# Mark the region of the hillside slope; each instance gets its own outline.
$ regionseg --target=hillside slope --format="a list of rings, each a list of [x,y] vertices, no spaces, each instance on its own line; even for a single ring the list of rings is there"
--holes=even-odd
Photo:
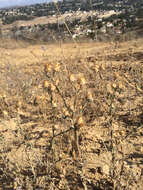
[[[37,45],[29,46],[23,42],[5,41],[0,48],[0,189],[26,189],[30,190],[34,189],[80,190],[92,190],[96,189],[103,190],[116,189],[123,190],[142,190],[143,182],[143,132],[142,134],[143,123],[143,39],[120,43],[95,43],[69,44]]]

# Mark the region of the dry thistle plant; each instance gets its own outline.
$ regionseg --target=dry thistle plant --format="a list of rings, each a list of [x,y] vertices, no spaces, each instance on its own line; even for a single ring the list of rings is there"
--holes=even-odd
[[[51,96],[52,101],[52,106],[57,109],[61,111],[62,109],[62,118],[67,118],[70,122],[69,126],[65,126],[65,132],[68,132],[69,130],[73,130],[73,139],[71,143],[72,145],[72,149],[74,156],[75,154],[79,155],[79,132],[81,127],[86,124],[84,120],[82,112],[85,105],[83,103],[87,96],[89,101],[93,101],[93,96],[91,90],[87,88],[87,82],[84,73],[79,73],[75,74],[71,73],[70,68],[69,66],[68,69],[63,71],[62,67],[64,67],[64,65],[63,65],[56,64],[52,66],[50,65],[45,65],[45,67],[44,71],[47,77],[47,81],[44,81],[44,85],[43,85],[45,89],[49,89]],[[58,105],[56,104],[54,98],[58,99],[55,97],[59,97],[58,100]],[[57,74],[59,76],[58,80],[55,79]],[[63,80],[63,76],[66,76],[65,81]],[[66,81],[67,86],[63,86],[63,85]],[[70,91],[66,88],[69,87]],[[50,67],[52,69],[46,69]],[[51,138],[54,139],[54,136]],[[59,133],[59,135],[61,134],[63,133]],[[56,137],[58,136],[57,134]]]

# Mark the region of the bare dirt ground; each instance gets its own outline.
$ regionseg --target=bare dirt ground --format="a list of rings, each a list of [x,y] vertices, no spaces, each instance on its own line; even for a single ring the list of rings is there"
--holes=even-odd
[[[99,43],[63,44],[29,45],[25,43],[5,40],[1,41],[0,50],[0,189],[17,189],[37,190],[41,189],[50,190],[54,189],[67,190],[108,190],[112,189],[123,190],[142,190],[143,182],[143,81],[143,38],[139,40],[121,43]]]

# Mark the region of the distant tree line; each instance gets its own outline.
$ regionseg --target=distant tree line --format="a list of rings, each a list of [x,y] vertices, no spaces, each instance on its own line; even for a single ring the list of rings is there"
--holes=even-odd
[[[5,16],[2,20],[2,23],[5,24],[10,24],[18,20],[31,20],[35,17],[31,16],[25,15],[19,15],[15,16],[11,15],[9,15]]]

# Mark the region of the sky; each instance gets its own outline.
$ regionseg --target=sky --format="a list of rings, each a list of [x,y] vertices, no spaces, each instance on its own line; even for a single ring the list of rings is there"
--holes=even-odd
[[[0,0],[0,8],[12,6],[19,5],[26,5],[40,3],[48,2],[51,0]]]

